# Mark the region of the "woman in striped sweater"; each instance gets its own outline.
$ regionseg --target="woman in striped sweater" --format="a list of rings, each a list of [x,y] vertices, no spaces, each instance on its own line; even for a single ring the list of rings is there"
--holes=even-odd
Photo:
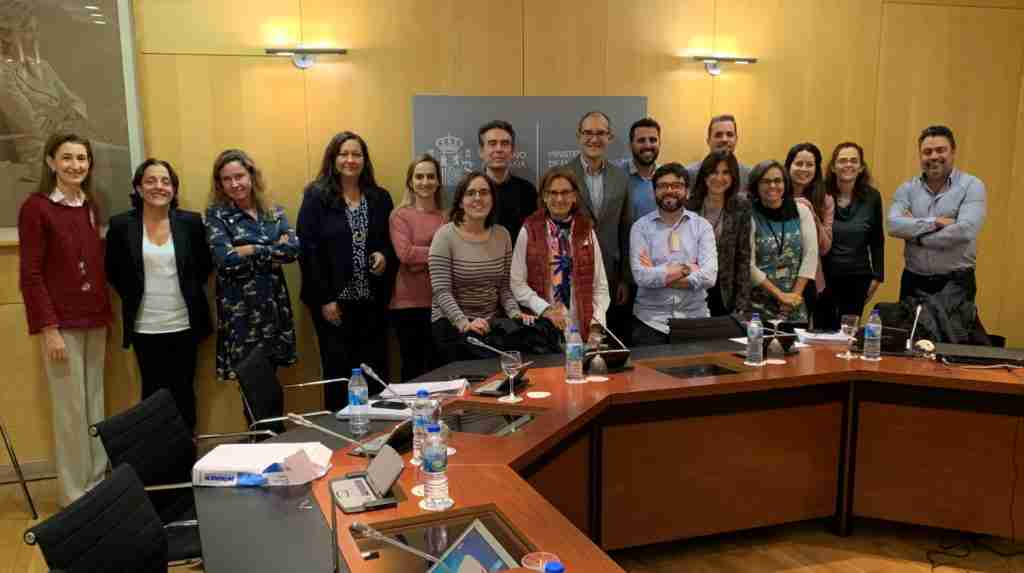
[[[429,253],[429,269],[432,292],[432,331],[436,354],[441,365],[456,360],[477,358],[464,341],[466,336],[487,337],[493,321],[503,312],[508,318],[521,319],[521,314],[510,287],[510,272],[512,253],[511,239],[504,227],[495,224],[495,196],[493,183],[481,172],[473,171],[463,177],[455,190],[449,222],[439,229],[432,240]]]

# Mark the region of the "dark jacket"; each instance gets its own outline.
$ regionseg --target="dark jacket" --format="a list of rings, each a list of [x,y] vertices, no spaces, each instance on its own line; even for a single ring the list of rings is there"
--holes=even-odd
[[[206,283],[213,268],[213,262],[206,238],[205,229],[201,216],[197,213],[173,208],[169,214],[172,238],[174,246],[179,285],[187,307],[191,329],[198,342],[213,332],[209,305],[205,292]],[[105,267],[108,280],[122,299],[123,347],[129,348],[134,332],[135,320],[144,294],[145,282],[142,249],[143,225],[141,212],[134,209],[111,218],[106,238],[106,250]]]
[[[717,285],[720,290],[723,306],[733,314],[746,315],[750,310],[751,287],[750,268],[750,234],[752,230],[751,202],[737,193],[730,197],[722,212],[721,237],[716,239],[718,262],[718,270]],[[691,196],[686,206],[689,210],[700,214],[704,196]]]
[[[317,312],[322,305],[336,300],[352,274],[352,234],[343,200],[332,190],[325,190],[319,183],[315,182],[306,187],[296,226],[300,246],[300,267],[302,275],[301,300]],[[367,201],[368,219],[368,232],[366,242],[367,257],[376,252],[382,252],[386,259],[386,271],[381,275],[369,274],[370,286],[375,304],[384,307],[389,303],[399,263],[391,242],[389,230],[389,218],[393,208],[393,202],[388,192],[381,188],[362,190]]]

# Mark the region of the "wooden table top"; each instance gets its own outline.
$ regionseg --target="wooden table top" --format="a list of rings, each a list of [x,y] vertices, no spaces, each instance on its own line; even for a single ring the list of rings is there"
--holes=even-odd
[[[461,406],[537,414],[533,421],[511,435],[502,437],[452,432],[450,445],[458,450],[449,460],[450,489],[457,509],[494,504],[522,534],[542,550],[557,553],[573,571],[618,571],[622,570],[517,474],[613,405],[641,403],[841,383],[853,380],[1007,394],[1024,394],[1024,377],[1005,370],[973,370],[947,366],[933,361],[887,356],[880,363],[835,358],[836,347],[811,347],[787,358],[785,365],[750,368],[742,365],[742,359],[731,353],[708,354],[697,357],[666,357],[637,360],[633,369],[608,375],[609,381],[575,385],[565,384],[563,367],[530,369],[530,385],[522,391],[550,391],[550,397],[506,405],[494,399],[468,395],[445,404],[447,410]],[[394,508],[349,516],[338,512],[339,528],[338,542],[353,571],[375,571],[372,561],[364,563],[346,525],[357,519],[371,525],[428,515],[417,506],[418,498],[409,497]],[[329,508],[328,481],[364,466],[365,462],[345,454],[344,448],[334,453],[334,465],[327,479],[317,480],[312,489],[322,508]],[[658,372],[654,367],[709,362],[740,371],[731,375],[680,379]],[[416,469],[407,464],[399,483],[405,493],[414,485]]]

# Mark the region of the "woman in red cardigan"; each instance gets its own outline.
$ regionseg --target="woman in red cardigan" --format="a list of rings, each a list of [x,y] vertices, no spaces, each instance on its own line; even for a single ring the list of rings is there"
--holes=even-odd
[[[104,419],[104,363],[108,323],[111,319],[111,309],[104,267],[104,245],[99,233],[100,209],[91,187],[92,148],[88,140],[73,134],[55,134],[46,142],[39,187],[22,204],[19,215],[20,286],[25,305],[30,335],[42,333],[44,360],[52,404],[59,505],[66,506],[102,480],[108,459],[100,441],[90,437],[87,427]]]

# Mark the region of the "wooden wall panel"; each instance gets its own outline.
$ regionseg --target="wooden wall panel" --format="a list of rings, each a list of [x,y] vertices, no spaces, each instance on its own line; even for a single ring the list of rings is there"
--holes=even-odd
[[[319,63],[303,75],[307,91],[310,174],[318,171],[323,149],[334,134],[344,130],[356,131],[367,140],[379,182],[392,192],[396,202],[403,196],[405,169],[411,158],[412,97],[417,94],[478,95],[520,95],[522,91],[522,14],[518,3],[473,3],[452,1],[421,3],[410,3],[399,0],[338,3],[331,0],[307,0],[303,5],[303,23],[315,42],[332,42],[352,48],[347,56]]]
[[[1022,300],[1020,285],[1024,285],[1024,250],[1018,246],[1024,244],[1024,225],[1019,224],[1019,214],[1024,213],[1024,73],[1020,79],[1019,94],[1015,127],[1014,155],[1007,193],[1006,217],[1010,222],[1001,243],[1007,247],[1000,250],[1001,255],[1006,258],[1006,264],[999,265],[1001,276],[995,286],[999,287],[1001,324],[999,334],[1009,337],[1008,343],[1020,347],[1024,342],[1024,328],[1014,326],[1024,324],[1024,304]]]
[[[1005,275],[1008,235],[1016,220],[1009,208],[1011,196],[1021,189],[1019,180],[1010,179],[1016,138],[1013,127],[1018,116],[1024,37],[1024,11],[984,8],[902,5],[886,5],[883,13],[874,166],[877,184],[888,204],[899,184],[920,173],[917,138],[924,126],[946,123],[957,136],[956,166],[981,178],[987,186],[987,216],[978,243],[978,303],[988,329],[1021,340],[1024,330],[1007,320],[1002,301],[1007,299],[1003,293],[1017,293],[1019,283],[1007,283]],[[887,244],[887,281],[880,293],[881,299],[894,300],[898,292],[899,276],[903,269],[902,241],[890,239]],[[1019,306],[1015,295],[1012,302]]]
[[[0,249],[0,304],[21,304],[23,300],[21,296],[19,282],[19,259],[17,247],[4,247]]]
[[[704,138],[696,136],[704,131],[711,112],[712,79],[701,64],[684,59],[688,53],[710,51],[711,39],[707,32],[713,28],[714,5],[709,2],[665,0],[645,3],[641,11],[635,3],[624,0],[609,1],[608,18],[610,33],[607,39],[607,88],[603,95],[616,96],[646,96],[648,100],[648,114],[662,125],[660,163],[675,161],[686,163],[707,153]],[[618,128],[620,138],[628,138],[628,124]]]
[[[803,141],[815,142],[827,156],[838,142],[855,140],[869,150],[873,147],[874,117],[881,0],[845,0],[838,2],[822,2],[818,0],[721,0],[717,4],[713,52],[739,56],[757,56],[760,62],[750,66],[725,66],[722,74],[713,81],[712,110],[714,114],[731,113],[737,116],[739,137],[737,156],[750,166],[764,159],[783,160],[790,146]]]
[[[523,21],[524,27],[523,44],[525,63],[523,94],[530,96],[555,96],[608,95],[608,53],[611,36],[625,34],[618,22],[609,21],[609,0],[523,0]]]
[[[1015,431],[1020,418],[1002,415],[890,404],[862,402],[859,410],[853,500],[854,515],[1010,537],[1011,516],[1015,447]]]
[[[138,0],[133,2],[135,15],[136,45],[142,53],[207,54],[263,54],[266,47],[281,46],[294,46],[300,42],[300,24],[301,0],[220,0],[214,1]]]

